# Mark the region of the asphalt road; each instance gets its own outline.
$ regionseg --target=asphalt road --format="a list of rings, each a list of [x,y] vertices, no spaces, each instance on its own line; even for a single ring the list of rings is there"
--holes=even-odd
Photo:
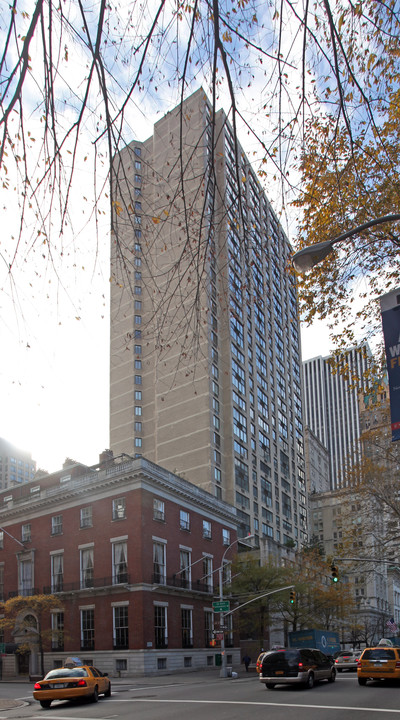
[[[355,673],[341,673],[334,684],[321,683],[310,690],[295,687],[279,686],[267,691],[254,674],[242,675],[237,679],[221,679],[213,673],[195,673],[165,677],[114,681],[112,698],[101,698],[97,704],[89,703],[54,702],[49,710],[44,710],[32,698],[30,684],[0,683],[0,697],[5,703],[8,697],[23,703],[18,707],[3,709],[0,701],[0,720],[11,719],[26,720],[132,720],[133,714],[142,720],[224,720],[264,719],[273,720],[337,720],[385,720],[400,719],[400,685],[376,683],[362,687],[358,685]]]

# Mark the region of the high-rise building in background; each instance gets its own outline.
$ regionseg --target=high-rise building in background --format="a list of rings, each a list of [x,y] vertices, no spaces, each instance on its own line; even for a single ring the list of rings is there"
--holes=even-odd
[[[279,544],[294,547],[306,538],[307,527],[301,396],[301,360],[295,279],[288,270],[289,242],[242,148],[238,145],[224,111],[219,111],[213,120],[210,103],[201,89],[156,123],[152,135],[144,143],[133,142],[115,159],[114,206],[111,265],[110,446],[114,452],[141,455],[235,505],[240,523],[239,533],[268,538]]]
[[[359,463],[361,455],[358,393],[366,387],[365,374],[368,368],[371,355],[368,345],[366,344],[348,350],[342,357],[338,357],[334,364],[331,357],[316,357],[303,362],[304,406],[305,423],[328,450],[330,455],[330,469],[332,490],[344,486],[348,481],[349,473]]]
[[[36,462],[32,460],[31,454],[16,447],[6,440],[0,437],[0,489],[2,489],[27,482],[34,477],[36,470]]]

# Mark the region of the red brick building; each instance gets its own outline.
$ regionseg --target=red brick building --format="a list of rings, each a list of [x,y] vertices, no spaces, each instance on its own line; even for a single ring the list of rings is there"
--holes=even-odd
[[[219,648],[213,646],[214,617],[212,603],[218,596],[218,572],[224,552],[233,544],[226,558],[232,559],[235,549],[237,521],[234,508],[185,480],[144,459],[103,455],[101,464],[92,468],[67,460],[62,471],[37,478],[22,487],[9,488],[0,494],[0,597],[4,600],[15,595],[56,594],[60,602],[45,621],[54,632],[45,653],[45,670],[61,665],[68,655],[76,655],[112,674],[131,675],[212,666],[218,661]],[[32,642],[29,658],[14,653],[2,654],[3,677],[21,672],[38,673],[38,647]],[[6,648],[12,650],[24,640],[19,629],[23,618],[19,618],[13,631],[3,637]],[[227,631],[228,661],[239,661],[239,650],[234,650],[231,625]],[[27,609],[31,624],[35,626],[35,615]]]

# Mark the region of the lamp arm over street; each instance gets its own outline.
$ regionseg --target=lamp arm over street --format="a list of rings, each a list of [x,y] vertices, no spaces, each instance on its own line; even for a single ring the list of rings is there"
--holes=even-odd
[[[292,588],[296,586],[290,584],[289,586],[281,587],[275,590],[264,593],[234,608],[234,609],[224,613],[224,617],[228,616],[249,604],[268,596]]]
[[[304,247],[293,255],[292,259],[292,263],[295,269],[298,273],[302,273],[306,272],[319,263],[332,252],[334,245],[347,239],[372,227],[388,222],[394,222],[400,220],[400,214],[392,214],[373,219],[365,223],[343,233],[334,239],[325,241]]]

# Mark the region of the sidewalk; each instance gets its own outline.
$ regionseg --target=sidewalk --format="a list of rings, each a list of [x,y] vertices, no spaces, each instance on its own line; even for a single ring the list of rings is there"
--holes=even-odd
[[[0,711],[10,710],[15,708],[20,707],[26,704],[26,702],[22,700],[5,699],[1,698],[0,699]]]

